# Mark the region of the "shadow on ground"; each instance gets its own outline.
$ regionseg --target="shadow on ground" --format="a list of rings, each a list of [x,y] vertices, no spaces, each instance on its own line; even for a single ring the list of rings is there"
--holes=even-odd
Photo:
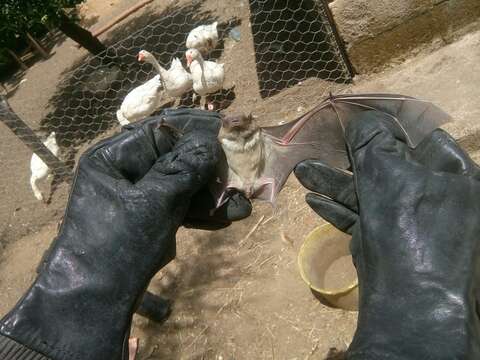
[[[235,285],[245,274],[241,271],[235,270],[240,258],[231,256],[232,246],[238,246],[238,240],[233,236],[227,236],[227,230],[212,232],[193,232],[186,238],[184,243],[178,245],[183,248],[172,266],[168,267],[162,271],[162,276],[153,280],[150,288],[155,292],[174,300],[174,310],[170,318],[166,323],[159,325],[149,321],[145,321],[137,325],[142,333],[141,336],[145,342],[142,346],[141,359],[177,359],[187,351],[193,355],[196,351],[194,344],[199,337],[208,337],[211,332],[210,325],[215,320],[211,314],[218,314],[226,308],[231,308],[236,305],[220,296],[219,303],[212,301],[212,291],[224,289],[234,289]],[[199,358],[209,358],[203,351],[209,351],[202,349]]]
[[[48,60],[54,55],[53,48],[62,44],[66,40],[66,36],[58,30],[51,30],[44,35],[41,39],[36,39],[49,56],[46,59],[41,57],[41,56],[36,50],[31,47],[27,48],[23,53],[16,54],[20,57],[27,52],[31,54],[31,56],[27,56],[22,62],[29,68],[38,63]],[[21,83],[25,78],[26,71],[22,69],[13,67],[9,73],[0,74],[0,80],[4,87],[2,90],[7,97],[12,97],[18,89]]]

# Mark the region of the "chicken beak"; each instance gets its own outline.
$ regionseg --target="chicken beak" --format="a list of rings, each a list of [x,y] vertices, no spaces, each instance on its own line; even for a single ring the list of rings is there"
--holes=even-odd
[[[187,64],[187,66],[191,66],[190,65],[192,61],[192,58],[190,56],[186,56]]]
[[[139,53],[137,58],[139,62],[143,62],[144,60],[144,55],[141,53]]]

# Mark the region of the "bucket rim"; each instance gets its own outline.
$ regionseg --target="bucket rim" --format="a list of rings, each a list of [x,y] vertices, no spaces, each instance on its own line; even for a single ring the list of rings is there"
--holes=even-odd
[[[348,286],[341,288],[337,290],[330,290],[323,288],[317,287],[311,283],[306,274],[303,268],[302,261],[304,254],[306,250],[306,245],[318,236],[317,234],[325,232],[326,229],[330,228],[334,228],[332,224],[326,223],[315,228],[306,236],[300,249],[297,257],[297,261],[301,276],[303,281],[313,290],[317,292],[322,295],[337,296],[345,295],[349,293],[358,287],[358,278]]]

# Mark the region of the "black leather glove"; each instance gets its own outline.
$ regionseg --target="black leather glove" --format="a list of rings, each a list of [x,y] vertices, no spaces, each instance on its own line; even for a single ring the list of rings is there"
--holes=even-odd
[[[413,150],[408,148],[402,135],[390,123],[379,120],[368,119],[351,122],[345,131],[354,176],[329,167],[316,161],[307,161],[298,165],[295,172],[300,181],[309,189],[318,193],[307,195],[307,201],[316,212],[341,230],[353,234],[351,249],[359,280],[359,313],[356,333],[347,353],[347,359],[437,359],[480,359],[480,325],[476,312],[475,294],[479,272],[480,204],[480,170],[447,133],[437,129]]]
[[[218,115],[202,111],[184,110],[166,111],[161,115],[130,126],[120,134],[96,145],[81,157],[72,188],[63,224],[33,285],[15,307],[0,323],[0,358],[16,360],[51,359],[107,360],[127,359],[129,330],[132,316],[150,280],[156,272],[175,257],[175,234],[181,223],[210,228],[226,226],[231,220],[248,216],[251,210],[249,202],[238,197],[210,216],[206,184],[212,177],[221,152],[216,136],[220,123]],[[183,133],[179,138],[175,132]]]

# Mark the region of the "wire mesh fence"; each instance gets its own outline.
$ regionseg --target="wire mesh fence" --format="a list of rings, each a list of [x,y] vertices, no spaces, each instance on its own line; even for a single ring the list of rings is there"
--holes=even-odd
[[[138,51],[145,49],[152,53],[162,67],[168,69],[174,58],[179,58],[184,68],[188,68],[185,55],[187,35],[196,27],[217,22],[218,42],[213,50],[203,54],[205,60],[223,64],[225,80],[219,90],[208,95],[208,101],[217,110],[225,111],[244,110],[255,101],[257,111],[261,111],[262,101],[276,100],[270,103],[269,112],[274,114],[277,108],[275,104],[281,107],[284,91],[311,80],[317,94],[324,95],[337,90],[350,81],[352,74],[329,15],[326,0],[245,0],[233,1],[204,0],[200,1],[178,1],[164,8],[160,14],[146,16],[140,21],[133,22],[112,37],[112,43],[102,55],[87,57],[80,66],[66,73],[49,100],[51,111],[37,122],[41,125],[34,129],[43,134],[43,139],[53,132],[60,151],[51,151],[52,155],[60,155],[60,162],[55,164],[53,171],[68,179],[83,144],[120,127],[116,114],[128,93],[156,76],[158,71],[150,65],[138,61]],[[38,201],[27,181],[32,171],[30,162],[20,164],[11,151],[1,151],[0,161],[7,174],[1,181],[5,186],[3,196],[14,200],[3,202],[1,206],[22,206],[21,202]],[[16,135],[5,128],[0,135],[5,139],[17,136],[13,141],[36,145],[21,148],[30,154],[37,149],[42,162],[47,161],[37,140],[32,140],[32,135],[16,131]],[[173,105],[172,98],[166,92],[164,81],[160,81],[157,91],[158,101],[149,113],[154,114],[162,109]],[[175,105],[193,107],[200,106],[198,97],[194,100],[193,91],[189,90],[179,97]],[[11,183],[22,182],[17,188],[30,193],[15,200],[16,192],[5,189],[12,189]],[[312,94],[299,95],[301,99],[307,101]],[[0,113],[2,119],[9,119],[8,115]],[[51,191],[48,186],[43,185],[46,192]],[[15,132],[15,121],[10,128]]]

